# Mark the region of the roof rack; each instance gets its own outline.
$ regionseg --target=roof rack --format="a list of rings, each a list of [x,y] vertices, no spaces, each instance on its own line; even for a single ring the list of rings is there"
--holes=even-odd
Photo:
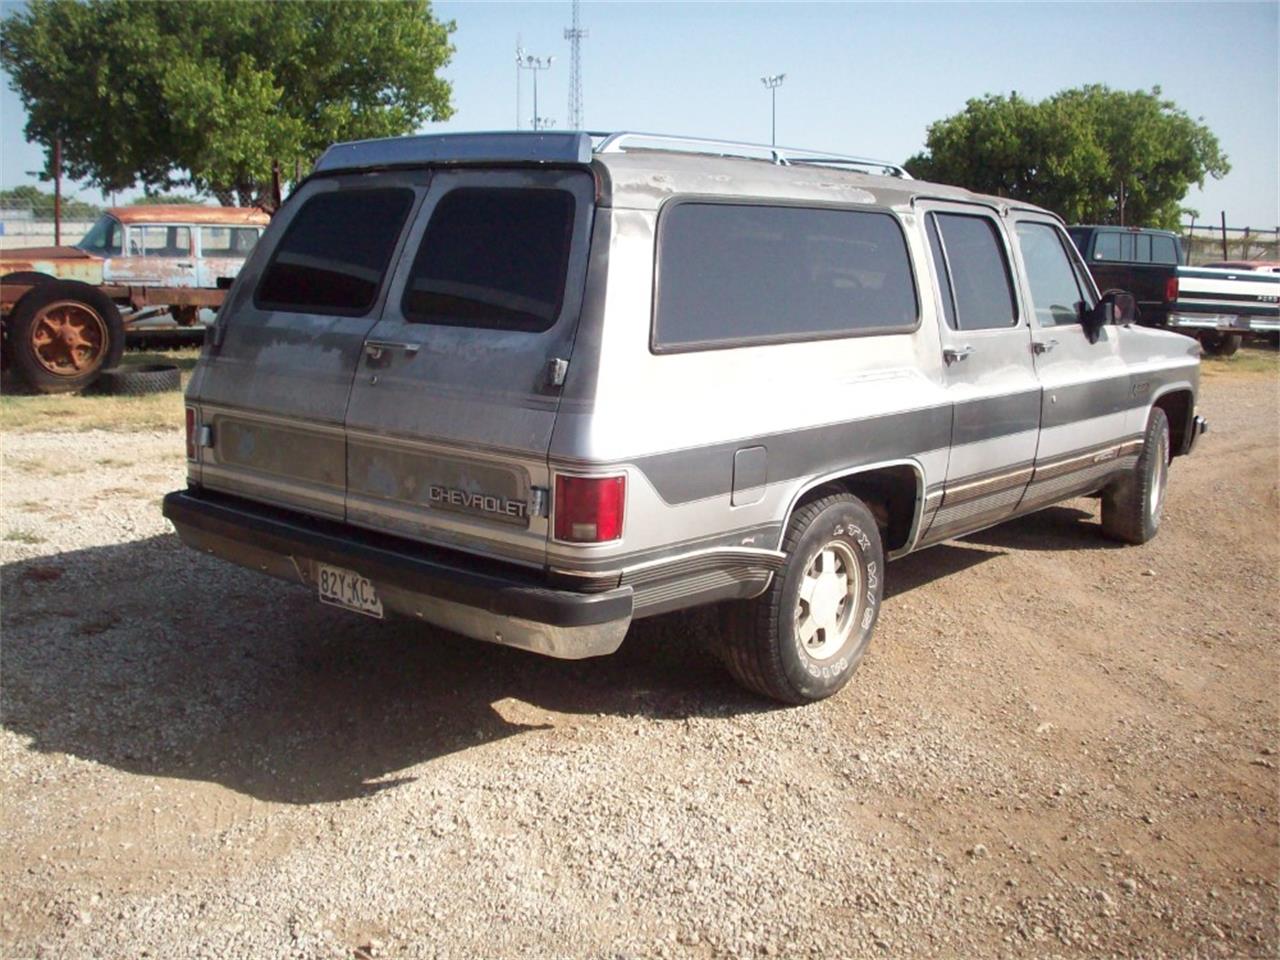
[[[590,132],[595,153],[621,153],[631,149],[646,149],[766,160],[778,165],[816,165],[858,169],[875,174],[911,179],[910,174],[900,165],[875,159],[802,149],[715,139],[621,131],[612,133]]]

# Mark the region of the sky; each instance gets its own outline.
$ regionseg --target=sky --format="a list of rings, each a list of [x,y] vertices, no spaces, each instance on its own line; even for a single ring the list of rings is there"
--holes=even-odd
[[[1215,223],[1223,210],[1230,226],[1275,229],[1280,222],[1280,2],[1016,3],[648,3],[584,2],[582,60],[585,128],[595,130],[634,130],[767,142],[770,136],[770,95],[759,79],[766,74],[787,74],[777,93],[777,138],[781,144],[901,161],[923,148],[929,123],[962,110],[967,99],[995,92],[1039,99],[1069,87],[1095,82],[1126,90],[1161,87],[1163,94],[1215,132],[1233,168],[1225,178],[1191,191],[1184,203]],[[471,131],[529,127],[533,111],[531,74],[523,76],[523,101],[517,114],[515,52],[518,37],[527,53],[557,59],[538,79],[539,113],[566,127],[570,50],[562,32],[572,18],[569,0],[536,3],[436,2],[437,16],[456,22],[455,56],[444,72],[453,85],[455,116],[428,131]],[[41,150],[20,136],[25,112],[6,84],[0,102],[0,187],[33,181],[26,172],[41,166]]]

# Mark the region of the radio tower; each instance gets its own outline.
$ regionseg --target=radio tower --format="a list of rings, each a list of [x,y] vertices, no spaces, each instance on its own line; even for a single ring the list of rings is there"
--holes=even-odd
[[[569,128],[575,130],[583,130],[583,101],[581,67],[581,40],[589,36],[589,31],[580,27],[580,19],[579,0],[572,0],[572,26],[564,29],[564,38],[571,41],[571,62],[569,83],[568,124]]]

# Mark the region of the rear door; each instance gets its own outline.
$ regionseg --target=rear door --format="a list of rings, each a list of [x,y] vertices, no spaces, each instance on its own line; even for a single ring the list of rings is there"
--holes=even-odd
[[[1040,421],[1040,388],[1033,365],[1029,324],[1020,303],[1006,234],[993,210],[978,205],[933,203],[925,209],[925,227],[943,320],[940,329],[944,358],[944,381],[953,409],[952,438],[943,500],[926,535],[926,542],[934,542],[991,525],[1013,513],[1031,477]]]
[[[199,253],[197,264],[197,285],[202,288],[214,289],[220,287],[220,281],[224,282],[235,277],[243,265],[245,260],[256,244],[262,228],[257,226],[203,225],[198,228]]]
[[[558,373],[570,359],[583,293],[594,202],[594,181],[586,170],[464,169],[437,172],[411,234],[381,317],[362,345],[347,415],[347,520],[354,524],[533,565],[546,563],[548,450],[559,402]]]
[[[198,367],[188,394],[200,407],[201,422],[212,427],[213,448],[202,451],[201,478],[205,487],[336,519],[344,518],[346,457],[343,421],[366,336],[376,322],[386,298],[387,281],[431,176],[425,171],[321,177],[306,183],[274,218],[264,238],[251,255],[220,314],[207,358]]]

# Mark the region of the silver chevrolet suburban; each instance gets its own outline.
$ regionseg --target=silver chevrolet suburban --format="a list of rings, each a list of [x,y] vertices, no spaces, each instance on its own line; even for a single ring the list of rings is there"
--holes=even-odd
[[[1183,336],[1135,326],[1128,294],[1099,294],[1057,216],[1024,204],[914,180],[893,164],[813,152],[655,135],[545,132],[422,136],[334,145],[274,219],[231,289],[187,390],[188,487],[165,498],[164,511],[189,546],[313,589],[320,601],[368,615],[413,617],[472,637],[571,659],[616,651],[633,620],[699,604],[722,603],[721,652],[728,668],[747,688],[788,703],[815,701],[843,687],[865,653],[889,575],[885,561],[1079,495],[1100,496],[1103,534],[1138,544],[1157,534],[1171,457],[1189,453],[1206,424],[1196,413],[1200,349]]]

